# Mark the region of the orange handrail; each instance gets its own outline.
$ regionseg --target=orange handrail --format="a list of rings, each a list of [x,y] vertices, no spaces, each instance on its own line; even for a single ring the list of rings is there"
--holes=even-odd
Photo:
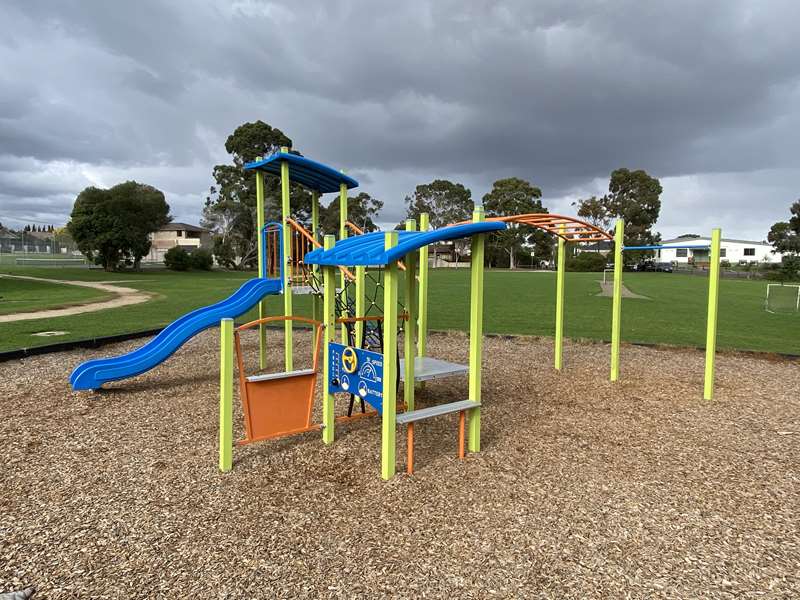
[[[291,218],[287,217],[286,222],[296,231],[303,236],[316,248],[321,248],[324,246],[319,242],[301,225]],[[352,281],[356,280],[354,274],[347,268],[343,266],[339,266],[340,271],[349,279]]]

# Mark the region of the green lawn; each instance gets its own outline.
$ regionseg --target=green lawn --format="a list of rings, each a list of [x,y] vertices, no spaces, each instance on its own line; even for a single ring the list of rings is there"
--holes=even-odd
[[[62,284],[18,279],[0,278],[0,315],[41,310],[51,308],[58,308],[95,301],[104,300],[113,296],[113,294],[90,288],[85,288]]]
[[[132,280],[123,285],[155,293],[156,297],[147,303],[77,316],[0,324],[0,351],[55,341],[31,337],[32,333],[45,330],[62,330],[70,332],[57,340],[81,339],[149,329],[164,326],[189,310],[215,302],[227,296],[254,273],[145,271],[140,273],[108,273],[98,270],[63,268],[30,268],[2,266],[0,271],[52,278],[101,281]],[[702,277],[659,273],[625,273],[625,284],[633,292],[647,296],[650,300],[628,299],[623,300],[623,340],[690,346],[704,346],[708,280]],[[743,280],[723,280],[721,284],[718,345],[720,349],[740,349],[800,354],[800,315],[775,315],[762,310],[766,282]],[[551,273],[486,271],[485,332],[552,336],[554,319],[555,274]],[[598,273],[568,273],[566,281],[566,333],[568,337],[607,340],[610,336],[611,298],[599,297]],[[465,270],[432,270],[429,302],[430,328],[440,330],[468,328],[469,271]],[[309,296],[295,296],[294,301],[297,314],[310,314]],[[269,297],[267,304],[272,315],[282,313],[282,297]],[[255,318],[255,311],[251,311],[245,318]]]

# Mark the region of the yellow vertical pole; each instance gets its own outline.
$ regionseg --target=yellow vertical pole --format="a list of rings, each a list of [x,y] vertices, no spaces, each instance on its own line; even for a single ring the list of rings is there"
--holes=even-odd
[[[335,308],[336,304],[335,299],[336,294],[335,287],[335,266],[323,266],[323,317],[324,331],[322,417],[323,425],[322,436],[324,444],[331,444],[334,440],[334,427],[335,423],[334,410],[335,397],[330,391],[331,374],[329,367],[329,344],[336,341],[336,334],[335,321],[336,317]],[[334,247],[335,239],[334,235],[325,235],[323,248],[328,250]]]
[[[396,387],[398,374],[397,369],[397,323],[398,267],[396,261],[387,265],[384,278],[384,337],[383,360],[384,365],[383,388],[381,474],[383,479],[387,480],[394,476],[396,464],[395,456],[396,442],[396,404],[397,398]],[[398,232],[389,230],[385,235],[385,248],[388,249],[398,244]]]
[[[720,264],[721,228],[714,228],[712,232],[709,271],[709,284],[708,307],[705,365],[704,386],[704,400],[713,400],[715,372],[715,356],[717,336]]]
[[[618,219],[616,223],[614,242],[614,277],[613,286],[611,362],[610,381],[617,381],[619,377],[619,367],[621,332],[622,275],[623,271],[624,223],[622,219]]]
[[[563,357],[564,311],[565,262],[565,241],[563,237],[558,237],[557,271],[556,292],[556,314],[554,350],[554,365],[555,369],[560,371],[562,369]],[[565,228],[563,224],[559,228],[559,233],[563,235]]]
[[[347,231],[346,222],[348,217],[347,196],[347,186],[343,181],[340,185],[340,212],[339,239],[343,240],[347,238]],[[348,317],[347,311],[348,299],[345,274],[342,270],[340,273],[340,286],[342,290],[342,301],[344,306],[341,317]],[[350,343],[347,337],[347,328],[345,324],[341,324],[341,343],[346,344]]]
[[[417,308],[418,314],[417,355],[421,357],[426,356],[426,347],[428,323],[428,308],[427,303],[429,271],[429,265],[428,260],[429,254],[429,250],[428,246],[423,246],[419,251],[419,279],[418,302]],[[430,228],[429,217],[429,213],[421,213],[420,218],[420,231],[428,231]]]
[[[312,189],[311,198],[311,234],[315,242],[319,240],[319,192]],[[312,317],[321,321],[321,298],[316,294],[312,294]],[[312,277],[318,281],[320,269],[318,265],[312,265]],[[314,249],[312,244],[312,250]]]
[[[282,221],[283,239],[284,283],[283,295],[284,299],[284,316],[293,316],[291,278],[291,266],[292,262],[291,249],[292,231],[287,221],[290,216],[290,178],[288,161],[282,160],[281,166]],[[292,320],[286,320],[284,325],[285,329],[284,339],[285,343],[285,371],[293,371],[293,324]],[[280,152],[287,153],[289,149],[283,146]]]
[[[257,233],[256,237],[258,261],[258,272],[260,277],[265,273],[268,257],[264,256],[264,249],[261,241],[262,231],[265,225],[265,216],[264,177],[263,172],[257,169],[256,174],[257,224]],[[258,329],[259,339],[259,368],[262,369],[266,368],[266,329],[264,324],[260,324]],[[263,300],[258,303],[258,308],[259,320],[267,316],[266,302]]]
[[[469,399],[477,402],[481,402],[481,385],[483,318],[484,276],[485,234],[474,235],[471,242],[470,329],[469,378]],[[469,433],[468,448],[470,452],[478,452],[480,448],[480,421],[481,417],[480,408],[476,408],[469,411],[468,429]],[[476,206],[473,215],[473,222],[480,222],[485,220],[485,214],[482,206]]]
[[[233,416],[233,367],[234,359],[233,318],[223,318],[220,323],[220,398],[219,431],[219,470],[226,473],[232,469],[233,434],[232,420]]]
[[[416,268],[417,252],[407,254],[405,261],[405,281],[404,298],[408,314],[404,324],[404,402],[408,411],[414,410],[415,400],[415,359],[416,355],[415,342],[417,292],[416,287]],[[416,222],[412,219],[407,219],[405,225],[406,231],[416,231]]]
[[[365,316],[365,303],[366,297],[365,282],[366,266],[355,266],[355,317],[361,317]],[[365,325],[363,321],[356,321],[355,326],[355,343],[357,347],[361,347],[363,342]]]

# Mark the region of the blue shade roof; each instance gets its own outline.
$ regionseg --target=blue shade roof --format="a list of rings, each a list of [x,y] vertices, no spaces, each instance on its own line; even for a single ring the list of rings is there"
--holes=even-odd
[[[333,266],[371,266],[384,265],[403,258],[406,254],[429,244],[472,236],[476,234],[497,231],[507,228],[505,222],[485,221],[451,226],[426,232],[400,231],[397,245],[388,250],[384,250],[385,240],[385,232],[381,231],[364,234],[337,241],[334,248],[327,250],[319,248],[307,254],[304,260],[305,264],[313,264]]]
[[[273,175],[280,176],[280,169],[281,163],[284,159],[290,163],[289,170],[290,180],[298,183],[311,190],[315,190],[321,193],[340,192],[340,183],[345,183],[348,189],[354,188],[359,185],[356,180],[328,166],[305,157],[290,153],[278,152],[262,160],[244,164],[245,170],[259,170]]]

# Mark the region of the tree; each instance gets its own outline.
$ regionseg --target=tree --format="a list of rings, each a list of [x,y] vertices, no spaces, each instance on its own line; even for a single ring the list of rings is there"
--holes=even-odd
[[[603,199],[595,196],[590,196],[592,197],[580,200],[576,203],[572,203],[573,206],[578,205],[578,216],[585,219],[590,223],[605,230],[609,229],[611,221],[611,217],[609,214],[608,209]]]
[[[107,270],[114,270],[123,262],[131,263],[138,269],[142,257],[150,251],[150,234],[170,221],[169,208],[161,191],[149,185],[129,181],[107,189],[88,187],[77,196],[67,228],[70,235],[75,241],[79,249],[87,258],[100,264]]]
[[[216,165],[213,170],[215,184],[211,187],[204,206],[201,224],[214,232],[214,253],[219,263],[229,267],[244,268],[252,266],[257,259],[257,227],[255,175],[244,170],[244,164],[275,153],[282,147],[292,147],[292,140],[281,131],[259,120],[255,122],[242,124],[227,138],[225,148],[232,158],[232,164]],[[280,177],[266,175],[264,179],[266,220],[281,220]],[[304,222],[310,213],[310,193],[298,185],[292,185],[291,193],[292,216]]]
[[[407,209],[406,218],[419,220],[420,215],[426,211],[429,215],[431,228],[439,228],[457,222],[466,220],[470,218],[474,207],[470,190],[461,184],[437,179],[430,183],[418,185],[412,195],[405,198]]]
[[[626,168],[619,168],[611,173],[609,184],[609,193],[600,198],[592,197],[578,202],[578,215],[608,229],[613,218],[621,218],[625,223],[625,232],[624,241],[626,245],[649,245],[657,243],[660,239],[660,235],[651,231],[659,216],[661,204],[660,195],[663,189],[658,179],[651,176],[641,169],[633,171]],[[630,252],[625,254],[626,262],[639,262],[642,253]]]
[[[381,200],[374,198],[367,193],[363,192],[354,197],[348,197],[347,217],[349,221],[367,232],[376,231],[378,228],[374,221],[384,204]],[[340,199],[336,196],[327,207],[320,207],[320,229],[326,234],[338,235],[339,231],[340,207]]]
[[[405,198],[407,209],[406,219],[414,219],[419,223],[421,213],[428,212],[430,226],[434,229],[470,219],[474,205],[471,196],[471,190],[458,183],[437,179],[430,183],[418,185],[412,195]],[[454,251],[457,262],[468,247],[469,240],[454,240]],[[400,223],[397,228],[404,229],[404,223]]]
[[[504,216],[534,213],[547,213],[540,199],[542,194],[541,189],[520,178],[512,177],[495,181],[491,191],[483,196],[483,203],[487,216]],[[507,229],[498,232],[490,238],[490,243],[503,249],[509,255],[509,268],[513,270],[516,266],[515,258],[519,248],[524,244],[531,242],[534,238],[537,230],[532,227],[515,223],[507,223]],[[542,232],[543,237],[547,235]]]
[[[791,256],[800,256],[800,200],[796,200],[790,207],[790,214],[792,215],[788,222],[777,222],[772,226],[768,235],[768,240],[774,248],[773,252],[787,254]]]

